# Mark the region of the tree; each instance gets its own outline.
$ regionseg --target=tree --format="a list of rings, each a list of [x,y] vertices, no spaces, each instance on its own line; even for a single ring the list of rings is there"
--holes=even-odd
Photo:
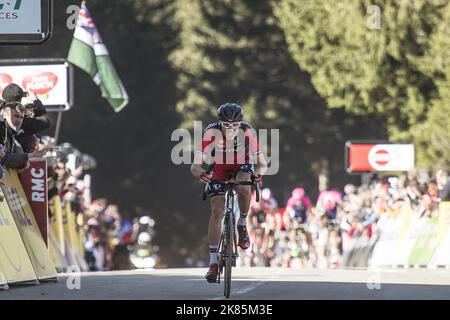
[[[302,70],[310,72],[313,85],[331,108],[342,108],[356,114],[377,115],[387,124],[389,135],[392,140],[414,140],[419,148],[419,165],[425,165],[438,161],[440,154],[450,159],[448,151],[441,151],[442,143],[448,146],[450,140],[448,134],[443,136],[439,134],[441,143],[424,145],[421,141],[424,134],[419,132],[429,127],[440,124],[429,122],[440,118],[430,115],[439,111],[430,111],[438,100],[444,101],[442,83],[448,83],[448,77],[440,72],[435,57],[440,55],[441,61],[445,51],[442,44],[435,44],[439,41],[448,43],[448,12],[449,2],[428,0],[410,1],[372,1],[370,8],[368,2],[362,0],[340,1],[306,1],[283,0],[279,2],[273,2],[275,13],[285,34],[291,54]],[[372,11],[374,4],[380,9],[381,28],[377,29],[373,23],[377,10]]]
[[[280,155],[281,171],[277,176],[268,178],[269,185],[281,192],[283,196],[287,196],[291,187],[297,184],[307,185],[311,193],[317,191],[317,175],[324,170],[323,164],[330,163],[329,172],[336,186],[343,182],[343,146],[346,139],[369,137],[375,127],[364,117],[350,116],[343,110],[329,110],[311,85],[307,73],[300,71],[290,54],[282,31],[279,27],[270,1],[180,1],[178,3],[177,20],[181,26],[180,35],[180,46],[171,56],[171,61],[178,74],[178,87],[182,94],[177,104],[177,111],[183,115],[183,125],[187,127],[192,126],[192,120],[209,120],[215,117],[217,106],[226,101],[236,101],[244,106],[246,118],[258,128],[279,128],[281,145]]]

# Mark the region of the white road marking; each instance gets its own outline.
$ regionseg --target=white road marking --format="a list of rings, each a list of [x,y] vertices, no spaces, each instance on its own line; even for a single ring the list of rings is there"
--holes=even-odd
[[[278,270],[272,274],[272,279],[268,278],[259,281],[257,280],[259,279],[251,279],[253,282],[248,285],[245,286],[234,291],[232,287],[231,291],[231,297],[234,295],[240,295],[245,294],[255,289],[260,286],[265,284],[269,281],[274,279],[278,279],[276,278],[283,273],[283,272],[282,268]],[[219,296],[212,299],[210,300],[222,300],[226,298],[222,295],[223,296]],[[245,279],[237,279],[232,282],[237,283],[244,280]],[[259,282],[254,281],[256,280]]]
[[[266,281],[262,281],[260,282],[253,282],[250,284],[238,289],[234,291],[233,289],[233,285],[232,284],[231,293],[231,297],[233,297],[233,295],[239,295],[247,293],[264,284],[268,282]],[[223,295],[210,299],[213,300],[222,300],[226,299]],[[237,283],[237,280],[236,282],[233,283]]]
[[[262,285],[266,283],[266,281],[262,281],[264,282],[256,282],[239,289],[235,291],[235,294],[244,294],[253,290],[257,288],[257,287]]]

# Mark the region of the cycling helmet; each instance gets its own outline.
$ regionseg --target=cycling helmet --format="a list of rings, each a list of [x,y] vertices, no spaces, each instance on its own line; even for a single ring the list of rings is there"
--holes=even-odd
[[[138,243],[141,244],[145,244],[150,242],[151,240],[151,236],[150,234],[146,232],[143,232],[139,234],[138,239]]]
[[[240,105],[233,103],[226,103],[222,105],[221,105],[218,110],[218,116],[221,121],[228,122],[235,122],[242,121],[243,119],[243,109]]]
[[[150,218],[152,217],[146,216],[142,216],[139,220],[139,224],[143,225],[147,225],[151,227],[153,227],[155,223],[154,219]]]
[[[303,188],[299,187],[297,188],[295,188],[292,192],[292,197],[297,200],[301,200],[305,194],[305,192]]]
[[[266,201],[269,201],[271,199],[272,195],[272,193],[270,189],[268,188],[264,188],[261,193],[261,198]]]

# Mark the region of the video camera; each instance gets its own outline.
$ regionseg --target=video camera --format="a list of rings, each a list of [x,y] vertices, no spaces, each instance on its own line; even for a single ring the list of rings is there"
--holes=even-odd
[[[60,151],[63,156],[70,162],[70,166],[74,169],[78,168],[81,166],[84,170],[88,170],[95,169],[97,165],[95,158],[90,155],[82,153],[71,144],[69,143],[64,143],[60,145]]]
[[[97,165],[95,158],[90,155],[82,153],[70,143],[62,143],[61,145],[55,146],[49,151],[46,157],[49,167],[58,162],[62,162],[68,165],[73,170],[81,166],[84,170],[88,170],[95,169]],[[41,144],[46,144],[50,143],[51,139],[49,136],[41,138]]]

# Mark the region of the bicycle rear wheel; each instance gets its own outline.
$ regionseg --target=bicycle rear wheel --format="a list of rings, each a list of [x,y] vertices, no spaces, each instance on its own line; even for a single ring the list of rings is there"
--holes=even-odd
[[[225,266],[224,289],[224,295],[227,299],[228,298],[230,297],[231,289],[231,280],[233,256],[233,247],[234,231],[233,220],[231,216],[229,216],[228,221],[227,236],[226,243]]]

